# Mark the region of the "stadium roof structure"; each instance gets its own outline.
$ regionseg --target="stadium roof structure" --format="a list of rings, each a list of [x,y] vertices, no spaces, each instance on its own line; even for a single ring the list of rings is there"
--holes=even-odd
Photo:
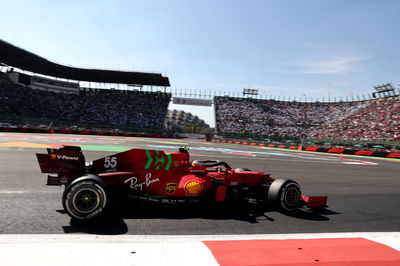
[[[111,70],[91,69],[78,68],[57,64],[39,56],[20,48],[6,42],[0,39],[0,65],[6,65],[28,71],[49,76],[67,79],[82,81],[105,83],[116,83],[125,84],[144,85],[169,87],[170,85],[168,77],[164,77],[160,74],[156,73],[132,72]]]

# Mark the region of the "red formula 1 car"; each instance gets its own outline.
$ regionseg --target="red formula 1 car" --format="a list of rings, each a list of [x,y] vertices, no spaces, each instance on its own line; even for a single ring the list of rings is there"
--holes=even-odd
[[[92,162],[85,163],[85,159],[80,147],[76,146],[64,146],[59,149],[47,149],[48,154],[36,154],[42,172],[53,174],[48,176],[47,185],[66,185],[62,200],[64,209],[71,217],[84,220],[92,219],[102,214],[112,200],[127,197],[164,204],[187,204],[205,202],[250,201],[270,206],[286,212],[293,211],[304,205],[310,208],[326,206],[327,197],[310,197],[302,196],[300,187],[295,181],[288,179],[273,179],[267,173],[254,171],[244,168],[233,169],[224,161],[190,161],[188,149],[184,147],[179,148],[179,152],[171,153],[155,150],[133,149],[98,159]]]

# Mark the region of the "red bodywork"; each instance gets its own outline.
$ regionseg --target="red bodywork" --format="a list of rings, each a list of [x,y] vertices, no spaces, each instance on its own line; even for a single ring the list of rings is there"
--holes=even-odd
[[[128,194],[139,195],[154,195],[164,198],[208,198],[215,201],[223,201],[227,199],[228,191],[243,191],[242,195],[252,195],[258,199],[264,197],[268,190],[268,185],[275,180],[263,172],[253,171],[241,171],[235,170],[225,163],[215,166],[207,167],[196,161],[192,162],[188,152],[184,149],[180,149],[180,152],[171,153],[155,150],[133,149],[98,159],[85,166],[85,159],[79,147],[67,146],[60,149],[48,149],[48,154],[37,154],[42,173],[52,173],[57,175],[48,175],[48,185],[68,185],[74,180],[86,174],[90,174],[100,177],[107,187],[124,189]],[[302,200],[310,207],[319,207],[326,206],[326,197],[307,197],[303,196]],[[206,162],[216,162],[214,161],[202,161]]]

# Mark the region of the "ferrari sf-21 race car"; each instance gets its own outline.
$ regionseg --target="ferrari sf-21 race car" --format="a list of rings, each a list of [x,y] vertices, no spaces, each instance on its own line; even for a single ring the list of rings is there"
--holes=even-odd
[[[149,202],[156,202],[162,204],[186,205],[204,202],[251,202],[264,205],[285,212],[291,212],[303,206],[310,208],[326,207],[327,197],[323,196],[315,197],[302,196],[299,184],[292,180],[280,178],[274,179],[268,174],[243,168],[232,169],[226,162],[217,160],[191,161],[187,147],[181,147],[178,152],[170,153],[157,150],[134,149],[108,156],[90,162],[86,162],[80,146],[64,146],[58,149],[47,149],[47,154],[36,154],[42,172],[51,174],[47,176],[47,185],[66,185],[62,198],[63,207],[67,214],[73,218],[84,220],[89,220],[100,216],[110,206],[110,202],[128,197]]]

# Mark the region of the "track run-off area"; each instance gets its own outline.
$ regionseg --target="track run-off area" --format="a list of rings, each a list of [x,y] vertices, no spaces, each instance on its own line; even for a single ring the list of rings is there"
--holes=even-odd
[[[92,136],[52,134],[0,133],[0,159],[1,163],[0,182],[0,234],[60,234],[83,233],[106,235],[228,235],[355,232],[400,232],[400,226],[400,160],[335,155],[232,144],[219,144],[202,140]],[[46,187],[46,176],[40,172],[35,153],[43,153],[47,147],[57,148],[62,145],[81,145],[87,161],[92,160],[132,148],[139,148],[163,150],[170,152],[177,151],[179,146],[186,146],[190,148],[191,159],[205,160],[210,159],[224,160],[234,168],[241,167],[268,172],[273,177],[291,178],[299,183],[305,195],[327,195],[329,208],[318,213],[302,210],[290,216],[273,211],[261,212],[257,209],[241,210],[186,208],[152,208],[140,206],[128,206],[115,212],[113,216],[100,223],[92,225],[83,225],[75,222],[63,211],[61,199],[63,187]]]

